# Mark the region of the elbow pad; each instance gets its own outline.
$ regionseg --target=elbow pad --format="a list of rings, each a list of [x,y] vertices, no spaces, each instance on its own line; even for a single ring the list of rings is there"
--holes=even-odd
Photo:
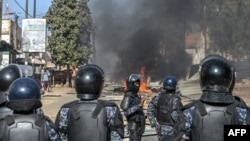
[[[127,110],[129,107],[130,102],[128,101],[130,101],[129,98],[130,97],[125,96],[120,105],[120,106],[122,110]]]

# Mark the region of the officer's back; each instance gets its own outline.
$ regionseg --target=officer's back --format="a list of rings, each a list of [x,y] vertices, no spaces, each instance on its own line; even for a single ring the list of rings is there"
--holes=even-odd
[[[99,66],[91,64],[87,64],[89,65],[82,66],[77,72],[75,80],[75,88],[77,95],[78,100],[67,103],[62,106],[57,115],[56,121],[56,125],[60,130],[62,140],[75,141],[83,140],[90,141],[103,141],[114,140],[121,141],[124,135],[123,122],[122,116],[118,107],[115,103],[108,101],[102,100],[98,100],[101,94],[103,88],[104,80],[104,72]]]
[[[200,68],[200,83],[203,93],[199,99],[189,104],[185,105],[184,110],[185,122],[186,133],[182,136],[182,140],[203,141],[211,141],[209,140],[218,141],[224,141],[223,135],[224,135],[223,131],[224,125],[229,124],[234,124],[245,125],[247,122],[246,116],[247,114],[247,107],[236,99],[231,93],[232,89],[231,88],[233,83],[234,75],[234,71],[232,66],[225,58],[215,55],[206,57],[201,63]]]
[[[52,140],[55,141],[59,140],[59,135],[54,127],[53,123],[48,117],[44,116],[39,116],[33,113],[35,110],[42,107],[40,91],[40,88],[38,84],[34,79],[30,78],[18,78],[11,84],[8,97],[9,101],[7,103],[7,107],[13,110],[13,114],[5,116],[5,118],[1,120],[0,127],[0,140],[7,141],[25,141],[29,140],[36,141]]]

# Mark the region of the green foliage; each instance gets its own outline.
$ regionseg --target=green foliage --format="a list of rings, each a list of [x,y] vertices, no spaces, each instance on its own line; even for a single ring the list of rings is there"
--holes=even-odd
[[[249,58],[249,51],[250,39],[249,41],[250,34],[249,29],[250,31],[250,26],[249,22],[250,18],[250,1],[246,0],[214,0],[212,1],[208,1],[206,15],[207,13],[207,25],[209,30],[209,34],[211,42],[210,49],[214,51],[218,51],[224,54],[230,54],[236,59],[240,60]]]
[[[90,40],[92,25],[92,21],[89,9],[87,4],[89,0],[54,0],[47,13],[45,17],[47,21],[48,30],[51,32],[51,36],[49,36],[48,41],[48,48],[52,55],[52,58],[55,63],[59,65],[72,65],[76,66],[81,65],[87,62],[91,53],[91,47]]]

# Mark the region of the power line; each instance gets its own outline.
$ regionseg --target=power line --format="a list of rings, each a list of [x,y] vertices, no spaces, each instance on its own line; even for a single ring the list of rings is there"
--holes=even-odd
[[[29,12],[25,10],[19,3],[15,0],[15,2],[19,7],[20,8],[26,13],[27,12],[27,13],[30,17],[34,17],[28,13]]]

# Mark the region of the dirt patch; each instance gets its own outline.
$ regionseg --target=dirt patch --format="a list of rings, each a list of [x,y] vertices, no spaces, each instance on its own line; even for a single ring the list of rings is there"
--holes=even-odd
[[[235,86],[234,91],[233,89],[233,94],[240,97],[245,101],[248,106],[250,106],[250,83],[237,83]]]

